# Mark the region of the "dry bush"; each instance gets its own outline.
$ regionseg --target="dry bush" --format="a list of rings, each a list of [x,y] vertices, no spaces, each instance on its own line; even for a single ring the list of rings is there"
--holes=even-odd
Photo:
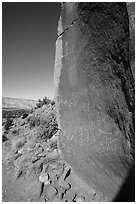
[[[40,126],[38,128],[38,138],[41,139],[42,139],[46,140],[51,138],[58,130],[58,124],[57,124],[55,115],[52,112],[50,113],[44,117],[40,118]]]
[[[2,136],[2,142],[8,141],[8,139],[6,135],[4,133]]]
[[[26,141],[24,137],[20,137],[18,138],[14,138],[12,141],[12,150],[17,151],[23,147]]]
[[[12,132],[12,134],[17,135],[19,134],[19,130],[14,129]]]
[[[33,127],[39,126],[40,123],[39,118],[33,115],[30,115],[27,119],[27,121],[30,125],[30,129],[35,128]]]

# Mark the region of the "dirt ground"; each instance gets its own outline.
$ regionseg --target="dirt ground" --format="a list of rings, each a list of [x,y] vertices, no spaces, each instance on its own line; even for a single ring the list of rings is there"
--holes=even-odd
[[[57,146],[57,142],[58,138],[55,136],[47,142],[40,143],[36,144],[33,148],[26,143],[22,148],[17,151],[13,150],[9,141],[5,142],[3,146],[3,153],[2,176],[2,190],[3,202],[87,202],[106,201],[102,194],[93,189],[80,179],[80,178],[66,162],[62,158]]]

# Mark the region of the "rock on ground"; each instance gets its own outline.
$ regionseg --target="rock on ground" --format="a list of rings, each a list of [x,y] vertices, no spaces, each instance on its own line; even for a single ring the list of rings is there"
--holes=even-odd
[[[105,201],[106,198],[90,187],[83,181],[80,178],[64,160],[63,161],[57,147],[56,151],[56,155],[58,154],[58,158],[55,154],[55,149],[50,148],[52,142],[55,142],[55,138],[52,139],[44,144],[42,144],[35,148],[31,152],[27,151],[16,159],[16,153],[11,150],[10,155],[3,162],[3,201],[8,202],[70,202]],[[33,158],[42,146],[44,151],[48,150],[46,154],[39,156],[35,161]],[[6,148],[3,150],[6,151]]]

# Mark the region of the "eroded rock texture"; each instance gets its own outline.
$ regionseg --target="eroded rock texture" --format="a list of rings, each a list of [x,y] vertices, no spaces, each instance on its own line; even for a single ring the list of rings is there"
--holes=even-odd
[[[58,111],[58,119],[61,130],[61,134],[59,143],[60,149],[65,159],[86,183],[96,188],[111,200],[115,197],[129,170],[132,165],[134,158],[134,79],[130,64],[130,42],[129,19],[126,3],[73,3],[63,3],[61,16],[59,21],[58,32],[58,38],[56,44],[55,79],[55,94]]]

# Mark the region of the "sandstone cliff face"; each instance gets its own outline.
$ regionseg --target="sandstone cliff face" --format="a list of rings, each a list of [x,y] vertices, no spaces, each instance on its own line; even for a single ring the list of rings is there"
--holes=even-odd
[[[55,79],[55,94],[58,112],[58,119],[61,130],[59,145],[64,158],[81,177],[85,181],[90,185],[102,192],[110,200],[114,198],[134,161],[134,79],[131,67],[130,52],[131,54],[130,40],[131,34],[129,28],[129,18],[126,3],[76,3],[63,3],[58,29],[58,38],[56,44]]]
[[[127,7],[129,19],[129,23],[130,37],[130,63],[133,75],[135,78],[135,2],[127,2]]]

